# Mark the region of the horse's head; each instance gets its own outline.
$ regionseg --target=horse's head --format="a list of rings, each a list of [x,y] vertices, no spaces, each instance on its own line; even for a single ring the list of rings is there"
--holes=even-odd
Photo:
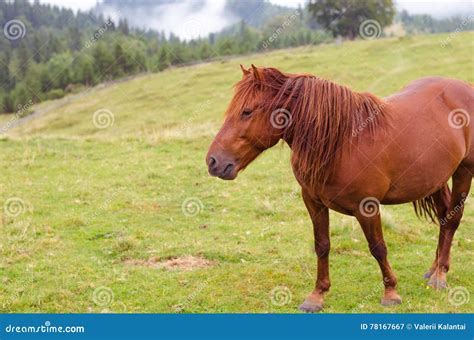
[[[257,68],[253,65],[248,71],[241,65],[243,76],[242,80],[236,84],[234,96],[227,110],[224,123],[211,145],[206,158],[209,173],[222,179],[230,180],[235,179],[239,171],[243,169],[257,157],[260,153],[276,144],[283,135],[286,111],[281,109],[277,112],[271,112],[272,102],[276,91],[268,86],[264,86],[265,71],[270,69]]]

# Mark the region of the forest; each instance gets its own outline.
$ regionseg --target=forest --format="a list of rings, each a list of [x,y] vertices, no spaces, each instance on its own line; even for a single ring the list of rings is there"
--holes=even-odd
[[[5,31],[0,40],[0,112],[11,113],[20,111],[25,115],[28,111],[23,108],[28,103],[60,98],[69,93],[106,81],[145,72],[160,72],[168,67],[218,59],[226,56],[247,54],[266,50],[318,44],[331,41],[338,33],[319,24],[309,6],[294,9],[271,5],[263,0],[252,2],[255,8],[244,7],[241,2],[228,0],[227,7],[241,18],[239,22],[209,36],[191,40],[180,39],[177,35],[131,27],[125,19],[113,20],[95,11],[84,12],[43,4],[38,1],[15,0],[0,3],[0,24]],[[459,29],[460,18],[438,20],[426,15],[413,15],[403,12],[396,15],[395,19],[401,22],[409,33],[432,33]],[[259,13],[251,20],[244,20],[249,11]],[[462,29],[467,30],[474,28],[470,19]]]

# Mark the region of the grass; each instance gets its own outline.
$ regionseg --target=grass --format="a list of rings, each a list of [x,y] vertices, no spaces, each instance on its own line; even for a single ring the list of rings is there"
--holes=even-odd
[[[222,113],[232,95],[231,87],[240,77],[239,63],[275,66],[289,72],[307,72],[383,96],[393,93],[411,80],[427,75],[443,75],[474,82],[474,33],[458,33],[453,36],[439,35],[352,42],[279,51],[167,71],[104,87],[96,88],[62,103],[41,103],[42,109],[54,104],[56,108],[13,130],[1,141],[2,159],[1,200],[5,202],[14,197],[21,199],[23,211],[17,217],[3,211],[0,242],[0,311],[8,312],[295,312],[298,305],[313,288],[315,271],[312,228],[290,168],[288,147],[280,145],[266,152],[232,183],[208,177],[204,159],[209,145],[221,122]],[[378,303],[382,294],[380,269],[369,253],[363,234],[353,218],[331,213],[331,290],[326,299],[325,312],[428,312],[473,312],[473,300],[458,306],[448,300],[448,291],[438,292],[426,288],[422,276],[433,260],[439,227],[416,219],[411,205],[384,206],[384,228],[391,264],[398,277],[403,304],[393,308],[384,308]],[[464,219],[453,244],[451,270],[447,278],[451,288],[461,287],[473,293],[474,257],[474,204],[472,199],[467,202]],[[144,264],[149,259],[163,260],[190,255],[205,258],[215,265],[188,271],[126,264],[133,260]],[[92,122],[93,112],[105,108],[114,114],[114,124],[106,129],[98,129]],[[287,294],[282,304],[271,302],[272,290]],[[183,209],[183,202],[197,202],[197,214]],[[5,122],[11,117],[0,117]]]

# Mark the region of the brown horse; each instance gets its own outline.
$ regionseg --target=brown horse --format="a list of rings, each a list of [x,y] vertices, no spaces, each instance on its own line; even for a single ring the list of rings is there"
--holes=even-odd
[[[313,224],[317,259],[317,278],[315,288],[300,307],[302,311],[311,312],[322,310],[324,293],[330,288],[328,261],[330,246],[328,208],[357,218],[367,239],[370,251],[379,264],[383,275],[384,291],[382,306],[402,303],[396,289],[397,281],[387,259],[387,251],[382,232],[379,204],[395,204],[414,202],[416,214],[439,220],[440,230],[435,260],[425,276],[433,288],[440,289],[446,287],[446,274],[449,270],[451,242],[462,217],[464,202],[469,192],[474,171],[474,121],[470,124],[474,110],[474,90],[469,84],[456,80],[437,77],[424,78],[414,81],[400,92],[382,100],[371,94],[355,92],[346,87],[306,74],[286,74],[274,68],[256,68],[246,69],[241,66],[244,78],[236,84],[235,94],[227,110],[224,124],[210,147],[206,160],[210,174],[230,181],[263,151],[273,146],[282,138],[292,150],[291,164],[296,178],[302,188],[302,196]],[[446,183],[452,176],[452,193]]]

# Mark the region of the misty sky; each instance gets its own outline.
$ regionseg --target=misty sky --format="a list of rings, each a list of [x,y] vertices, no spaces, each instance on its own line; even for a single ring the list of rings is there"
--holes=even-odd
[[[419,14],[426,13],[438,17],[443,17],[455,14],[462,14],[468,12],[472,12],[474,7],[474,2],[469,0],[395,0],[397,8],[406,10],[413,14]],[[53,4],[77,9],[86,10],[95,6],[97,0],[40,0],[40,2]],[[300,3],[302,4],[306,2],[305,0],[270,0],[270,2],[281,5],[296,7]]]
[[[189,39],[207,36],[211,32],[216,32],[228,25],[238,21],[238,19],[229,17],[224,14],[224,10],[225,0],[205,0],[207,4],[201,11],[197,12],[192,11],[190,2],[170,5],[165,5],[165,10],[156,8],[142,12],[138,8],[133,14],[133,18],[129,17],[129,21],[132,26],[137,26],[144,27],[167,32],[165,33],[173,32],[182,38]],[[455,15],[462,15],[466,16],[474,13],[474,2],[470,0],[394,0],[398,10],[405,9],[412,14],[429,14],[439,18]],[[95,7],[98,0],[39,0],[43,3],[47,3],[72,8],[75,10],[87,10]],[[270,2],[280,5],[295,7],[299,4],[303,4],[308,0],[270,0]],[[114,20],[119,19],[112,12],[108,13]]]

